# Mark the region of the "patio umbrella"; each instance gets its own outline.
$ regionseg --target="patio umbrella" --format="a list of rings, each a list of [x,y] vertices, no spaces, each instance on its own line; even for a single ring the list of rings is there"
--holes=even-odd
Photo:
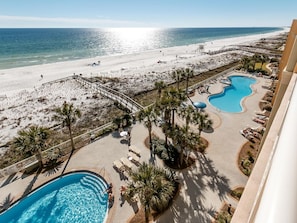
[[[128,135],[128,132],[126,131],[122,131],[121,133],[120,131],[120,136],[123,137]]]
[[[203,102],[194,102],[193,104],[195,108],[197,108],[202,109],[206,107],[206,104]]]

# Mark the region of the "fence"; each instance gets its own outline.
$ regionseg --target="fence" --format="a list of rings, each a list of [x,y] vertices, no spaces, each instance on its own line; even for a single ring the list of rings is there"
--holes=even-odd
[[[76,80],[84,86],[86,86],[92,89],[109,98],[112,100],[116,101],[121,104],[125,107],[129,109],[132,113],[135,113],[143,109],[143,106],[138,103],[129,97],[122,93],[107,87],[99,83],[93,83],[86,79],[79,76],[75,76],[75,80]]]
[[[3,177],[8,176],[31,167],[33,165],[38,161],[36,156],[35,155],[20,161],[12,165],[0,170],[0,178]],[[91,135],[95,135],[95,139],[109,130],[113,129],[113,124],[114,123],[110,122],[97,128],[80,135],[73,138],[75,144],[80,144],[83,146],[89,143],[90,141]],[[58,151],[61,156],[65,156],[71,152],[71,144],[70,140],[68,140],[60,144],[54,146],[42,152],[42,157],[45,159],[51,154],[57,151]],[[78,145],[77,147],[82,147]]]

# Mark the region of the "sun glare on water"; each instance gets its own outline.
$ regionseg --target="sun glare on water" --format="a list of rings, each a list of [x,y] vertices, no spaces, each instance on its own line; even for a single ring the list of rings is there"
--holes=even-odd
[[[123,48],[128,49],[126,48],[131,48],[132,51],[137,50],[144,49],[148,49],[152,47],[152,46],[156,44],[156,37],[158,29],[154,28],[111,28],[107,30],[110,34],[112,37],[113,41],[117,43],[117,47]]]

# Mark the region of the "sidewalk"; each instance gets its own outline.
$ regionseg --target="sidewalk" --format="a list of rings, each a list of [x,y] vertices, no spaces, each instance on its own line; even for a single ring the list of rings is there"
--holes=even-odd
[[[210,133],[202,132],[202,137],[206,138],[209,142],[209,146],[206,150],[206,155],[199,154],[195,166],[179,172],[179,176],[181,180],[181,189],[179,194],[170,209],[165,212],[156,222],[163,223],[174,222],[178,223],[183,222],[189,223],[193,222],[211,222],[212,218],[215,214],[222,206],[224,202],[231,203],[234,208],[238,202],[228,195],[229,191],[236,187],[245,185],[248,178],[241,173],[237,165],[237,159],[240,148],[247,141],[238,131],[249,125],[253,126],[258,125],[252,119],[254,112],[259,110],[258,103],[267,91],[261,87],[267,80],[262,78],[258,78],[258,82],[253,87],[256,92],[244,100],[244,107],[247,108],[243,112],[235,114],[220,112],[209,104],[207,98],[208,94],[198,94],[197,91],[191,99],[194,101],[203,101],[207,104],[206,111],[214,121],[214,132]],[[120,186],[125,184],[125,180],[121,179],[120,176],[113,167],[113,161],[127,156],[128,150],[128,146],[123,138],[119,137],[119,133],[114,132],[82,148],[73,155],[66,168],[66,172],[84,169],[96,172],[102,175],[108,183],[112,182],[114,188],[115,202],[109,213],[108,222],[117,223],[122,223],[127,221],[134,213],[134,209],[126,201],[121,206],[120,193]],[[65,166],[64,162],[59,168],[51,172],[47,172],[36,175],[25,176],[20,173],[4,179],[0,184],[0,203],[3,203],[7,198],[16,199],[26,192],[60,175]],[[150,162],[150,151],[144,146],[144,140],[148,135],[148,131],[141,123],[137,123],[132,127],[131,138],[131,143],[139,148],[141,152],[141,157],[140,162]],[[210,84],[209,91],[212,93],[222,91],[222,84],[218,82]],[[162,138],[163,134],[160,128],[154,127],[153,131]],[[159,166],[163,165],[161,160],[157,159],[155,164]]]

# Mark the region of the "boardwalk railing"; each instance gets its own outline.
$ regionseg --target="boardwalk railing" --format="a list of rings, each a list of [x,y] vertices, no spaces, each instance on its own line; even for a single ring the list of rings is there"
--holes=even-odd
[[[129,97],[119,92],[102,85],[98,83],[93,83],[84,78],[79,76],[75,75],[68,77],[59,79],[51,82],[47,82],[46,84],[59,82],[71,79],[75,79],[76,80],[83,85],[88,87],[113,100],[121,104],[127,108],[133,113],[135,113],[144,108],[144,107]],[[28,158],[18,162],[12,165],[0,170],[0,178],[3,177],[8,176],[31,167],[31,166],[35,165],[38,160],[35,155]],[[73,138],[76,144],[81,144],[85,145],[90,142],[91,135],[95,136],[96,139],[106,131],[113,128],[113,122],[108,123],[103,125],[93,130],[87,132],[78,136]],[[62,156],[66,155],[71,152],[71,144],[70,139],[60,144],[54,146],[42,152],[43,159],[45,159],[51,154],[57,152]]]
[[[101,95],[106,96],[106,97],[119,103],[128,109],[133,113],[135,113],[144,108],[144,107],[135,101],[131,98],[124,94],[113,89],[107,87],[99,83],[94,83],[85,78],[79,76],[75,76],[75,80],[76,80],[84,86],[86,86],[100,93]]]

